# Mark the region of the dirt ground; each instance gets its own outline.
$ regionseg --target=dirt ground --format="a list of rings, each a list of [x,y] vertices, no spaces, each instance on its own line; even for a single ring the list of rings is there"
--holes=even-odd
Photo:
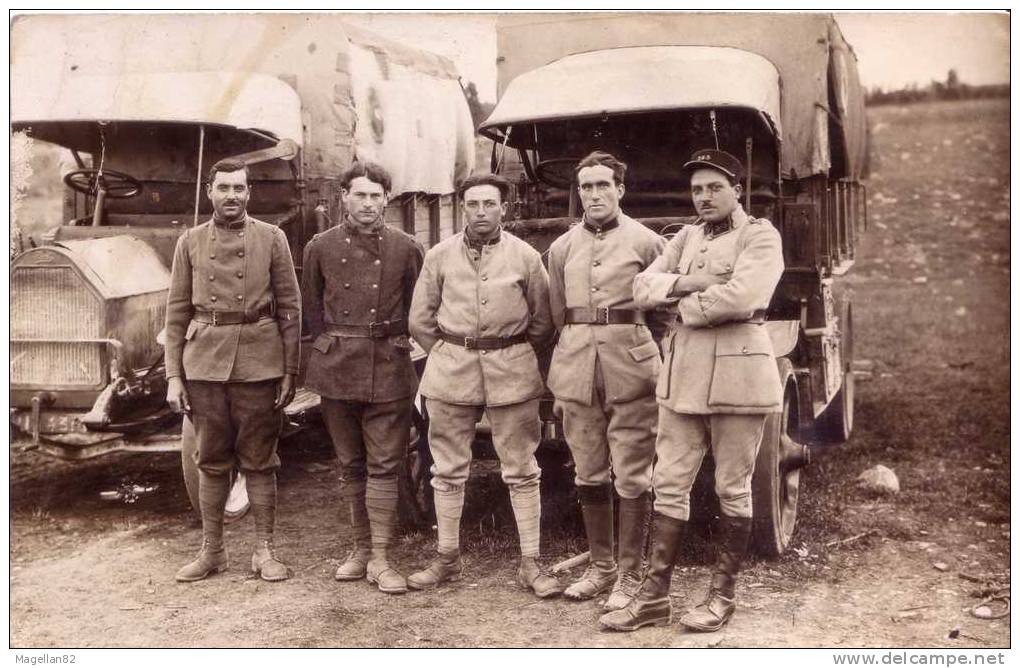
[[[800,516],[791,551],[776,561],[753,561],[739,580],[739,610],[723,633],[685,634],[679,624],[622,635],[598,631],[599,602],[540,601],[513,587],[514,540],[504,488],[484,477],[472,485],[465,525],[465,578],[434,592],[390,597],[364,583],[336,583],[331,574],[346,550],[337,504],[335,464],[327,447],[309,440],[288,444],[280,480],[280,551],[295,573],[290,581],[270,585],[247,573],[253,528],[249,517],[227,529],[232,560],[229,572],[189,586],[173,582],[173,572],[193,555],[201,537],[181,482],[177,455],[116,455],[76,465],[53,462],[28,451],[11,453],[10,642],[12,647],[471,647],[1009,647],[1010,618],[987,622],[969,614],[988,589],[1010,583],[1009,394],[1009,105],[1004,99],[871,109],[874,154],[869,189],[870,226],[847,284],[853,292],[858,368],[856,433],[848,445],[820,453],[802,475]],[[549,564],[585,549],[576,507],[564,488],[568,473],[547,471],[543,550]],[[698,540],[684,555],[672,587],[676,612],[698,602],[707,584],[709,554]],[[897,495],[876,498],[855,485],[856,475],[877,463],[896,470],[903,490]],[[434,548],[434,534],[406,534],[396,547],[395,562],[407,572],[426,564]],[[102,500],[98,493],[126,483],[159,484],[159,490],[129,503]]]

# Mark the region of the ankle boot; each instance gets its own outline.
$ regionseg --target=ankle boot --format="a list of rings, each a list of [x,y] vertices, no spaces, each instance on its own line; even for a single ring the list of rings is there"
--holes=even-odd
[[[192,582],[202,580],[212,574],[228,570],[228,558],[226,550],[221,543],[218,547],[210,545],[209,540],[204,540],[196,558],[177,571],[175,578],[177,582]]]
[[[462,570],[462,564],[459,550],[448,553],[439,553],[425,569],[414,573],[407,578],[407,584],[411,589],[420,590],[432,589],[444,582],[455,582],[461,578]]]
[[[361,579],[366,576],[366,566],[371,557],[371,536],[365,500],[366,490],[366,483],[365,479],[351,480],[341,479],[340,486],[344,509],[348,517],[350,525],[350,534],[353,544],[353,548],[348,554],[345,560],[337,569],[335,573],[335,579],[339,581],[352,581]]]
[[[693,631],[712,632],[721,629],[728,621],[735,609],[735,581],[742,562],[745,557],[752,527],[752,519],[724,516],[720,517],[720,544],[716,567],[706,599],[680,619],[681,624]]]
[[[605,610],[618,610],[626,606],[637,592],[642,580],[642,565],[647,539],[647,531],[651,502],[650,494],[646,492],[633,499],[620,498],[619,515],[618,558],[618,576],[611,593],[604,606]]]
[[[287,566],[276,557],[273,538],[275,529],[277,497],[277,484],[275,471],[263,472],[247,471],[246,482],[255,525],[257,539],[251,562],[252,571],[264,581],[281,581],[289,578]]]
[[[582,512],[592,561],[582,576],[565,590],[564,596],[576,600],[588,600],[610,589],[617,578],[617,568],[613,553],[613,521],[612,488],[610,484],[595,486],[578,486],[578,495],[582,505]]]
[[[531,590],[538,598],[548,598],[558,595],[563,592],[563,587],[555,577],[545,574],[539,566],[535,557],[526,556],[521,558],[516,576],[518,585],[525,589]]]
[[[671,608],[669,594],[670,583],[676,557],[687,523],[656,512],[653,517],[653,529],[652,544],[649,556],[649,568],[636,594],[624,608],[610,612],[602,616],[599,621],[603,627],[620,631],[633,631],[645,625],[668,625],[671,620]]]
[[[199,503],[202,520],[203,542],[198,556],[178,571],[174,579],[180,582],[191,582],[201,580],[210,575],[227,569],[227,555],[222,543],[224,510],[230,491],[230,479],[228,474],[216,475],[199,470]]]
[[[388,557],[388,549],[395,531],[398,507],[398,482],[395,476],[389,477],[369,477],[366,486],[366,508],[369,520],[372,547],[370,560],[366,565],[366,578],[370,583],[375,584],[381,592],[389,594],[404,594],[407,590],[407,582],[403,575],[389,564]]]

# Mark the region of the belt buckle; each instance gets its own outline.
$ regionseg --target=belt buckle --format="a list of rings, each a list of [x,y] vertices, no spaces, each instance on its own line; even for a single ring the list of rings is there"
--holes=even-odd
[[[464,345],[465,349],[471,350],[476,349],[476,345],[477,337],[466,336],[464,339]]]
[[[595,307],[595,323],[598,324],[609,325],[609,307]]]
[[[384,323],[378,322],[372,322],[368,324],[369,336],[371,338],[378,338],[376,331],[377,327],[381,327]]]
[[[210,323],[214,326],[218,326],[218,320],[217,311],[213,310],[212,312],[211,310],[212,318],[212,323]]]

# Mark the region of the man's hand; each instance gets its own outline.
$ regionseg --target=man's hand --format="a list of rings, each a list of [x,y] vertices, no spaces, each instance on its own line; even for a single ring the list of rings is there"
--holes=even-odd
[[[696,274],[694,275],[681,275],[677,277],[670,292],[671,296],[683,296],[690,293],[702,291],[712,286],[726,283],[728,279],[721,275],[711,274]]]
[[[191,411],[190,401],[182,380],[180,377],[172,377],[168,379],[167,402],[174,412],[190,415]]]
[[[292,374],[287,374],[283,376],[277,390],[277,396],[273,408],[278,410],[283,408],[289,404],[295,395],[295,376]]]

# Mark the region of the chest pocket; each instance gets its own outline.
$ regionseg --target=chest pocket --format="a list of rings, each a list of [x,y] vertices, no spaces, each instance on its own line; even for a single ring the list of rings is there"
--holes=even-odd
[[[710,260],[708,269],[710,274],[723,275],[732,273],[734,261],[727,259],[713,259]]]

